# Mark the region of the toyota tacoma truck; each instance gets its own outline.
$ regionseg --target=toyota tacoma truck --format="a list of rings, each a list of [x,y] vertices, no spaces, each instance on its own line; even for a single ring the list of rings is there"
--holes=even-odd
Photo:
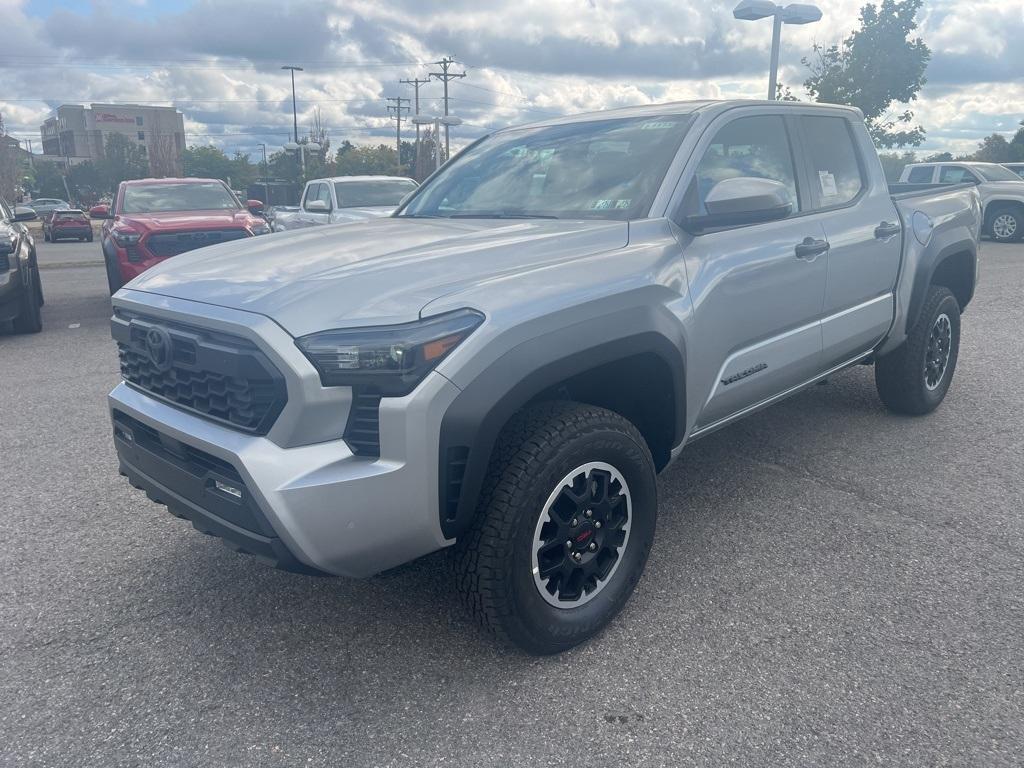
[[[363,578],[447,547],[456,591],[485,626],[531,653],[558,653],[596,634],[620,610],[638,582],[654,542],[658,500],[656,477],[692,442],[851,366],[872,363],[880,400],[896,413],[924,415],[943,402],[956,369],[962,314],[974,294],[981,212],[978,191],[970,184],[891,193],[858,109],[793,102],[683,102],[596,113],[501,130],[469,146],[420,187],[391,217],[214,246],[154,267],[115,294],[112,327],[124,380],[109,395],[114,443],[127,480],[203,532],[280,568]]]
[[[389,215],[398,207],[402,200],[417,188],[416,181],[403,177],[379,176],[342,176],[310,180],[305,186],[299,207],[275,207],[272,225],[275,232],[285,231],[322,225],[355,222]]]
[[[44,303],[34,240],[25,222],[38,218],[36,212],[28,207],[13,207],[0,197],[0,325],[12,325],[15,333],[39,333],[42,328],[41,308]]]
[[[1024,236],[1024,180],[1014,170],[995,163],[975,162],[945,162],[941,163],[918,163],[905,165],[900,178],[901,184],[920,185],[947,185],[968,183],[976,186],[982,203],[983,233],[998,242],[1014,242]]]
[[[112,206],[100,205],[92,207],[89,212],[91,218],[104,220],[100,236],[109,289],[112,294],[127,282],[153,266],[178,255],[208,245],[270,233],[270,227],[261,217],[262,201],[248,200],[244,206],[224,182],[216,179],[190,178],[162,178],[121,181]]]

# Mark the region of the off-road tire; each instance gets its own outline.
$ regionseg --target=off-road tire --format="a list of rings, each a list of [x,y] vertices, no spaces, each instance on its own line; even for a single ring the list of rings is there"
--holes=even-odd
[[[41,307],[41,289],[39,285],[39,277],[37,269],[28,266],[31,284],[25,287],[23,293],[23,301],[21,311],[13,321],[14,332],[20,334],[32,334],[40,332],[42,328]]]
[[[654,539],[657,507],[656,471],[648,446],[635,426],[616,413],[595,406],[561,401],[540,404],[521,411],[510,420],[496,443],[473,522],[452,549],[449,558],[460,596],[472,615],[490,632],[534,655],[560,653],[590,638],[606,626],[625,604],[642,574]],[[631,500],[630,533],[617,565],[594,598],[576,607],[564,608],[548,604],[535,583],[532,567],[534,532],[547,500],[567,473],[589,462],[604,462],[615,468],[627,482]]]
[[[931,412],[944,400],[950,386],[958,358],[961,325],[959,304],[948,288],[933,285],[929,287],[921,312],[903,344],[895,350],[877,360],[875,366],[876,388],[883,403],[894,412],[911,415],[923,415]],[[949,353],[935,389],[930,389],[926,383],[926,365],[929,341],[933,329],[942,316],[948,318],[950,329]]]
[[[1024,216],[1020,207],[1011,205],[1000,205],[995,207],[987,214],[986,231],[995,242],[1009,243],[1019,241],[1024,234]],[[998,221],[1002,226],[996,227]],[[1004,218],[1007,221],[999,221]]]

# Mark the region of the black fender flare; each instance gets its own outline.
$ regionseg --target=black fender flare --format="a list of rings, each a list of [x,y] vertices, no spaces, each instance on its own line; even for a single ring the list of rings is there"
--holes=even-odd
[[[969,255],[972,276],[969,295],[962,305],[962,311],[973,296],[976,287],[974,277],[977,273],[977,244],[972,240],[959,240],[950,243],[936,250],[920,264],[915,273],[906,319],[906,331],[913,327],[919,317],[929,287],[932,283],[936,272],[945,260],[966,252]]]
[[[678,445],[684,439],[686,414],[685,349],[680,321],[661,303],[630,307],[560,326],[512,347],[461,389],[442,417],[439,448],[439,523],[446,538],[455,538],[467,527],[472,518],[497,439],[508,419],[526,404],[570,378],[615,361],[653,352],[670,370],[675,401],[672,446]]]

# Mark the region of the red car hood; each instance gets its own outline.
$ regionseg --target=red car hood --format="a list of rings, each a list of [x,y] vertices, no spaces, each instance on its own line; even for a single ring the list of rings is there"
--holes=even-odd
[[[115,220],[130,226],[140,232],[177,231],[200,229],[237,228],[245,227],[255,219],[247,210],[237,210],[226,210],[126,214],[119,214]]]

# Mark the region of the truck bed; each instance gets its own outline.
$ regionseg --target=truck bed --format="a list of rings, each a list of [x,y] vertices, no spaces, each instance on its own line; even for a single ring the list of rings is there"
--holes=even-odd
[[[903,200],[935,192],[939,190],[955,190],[974,187],[972,183],[947,184],[925,183],[893,183],[888,185],[889,191],[894,200]]]

